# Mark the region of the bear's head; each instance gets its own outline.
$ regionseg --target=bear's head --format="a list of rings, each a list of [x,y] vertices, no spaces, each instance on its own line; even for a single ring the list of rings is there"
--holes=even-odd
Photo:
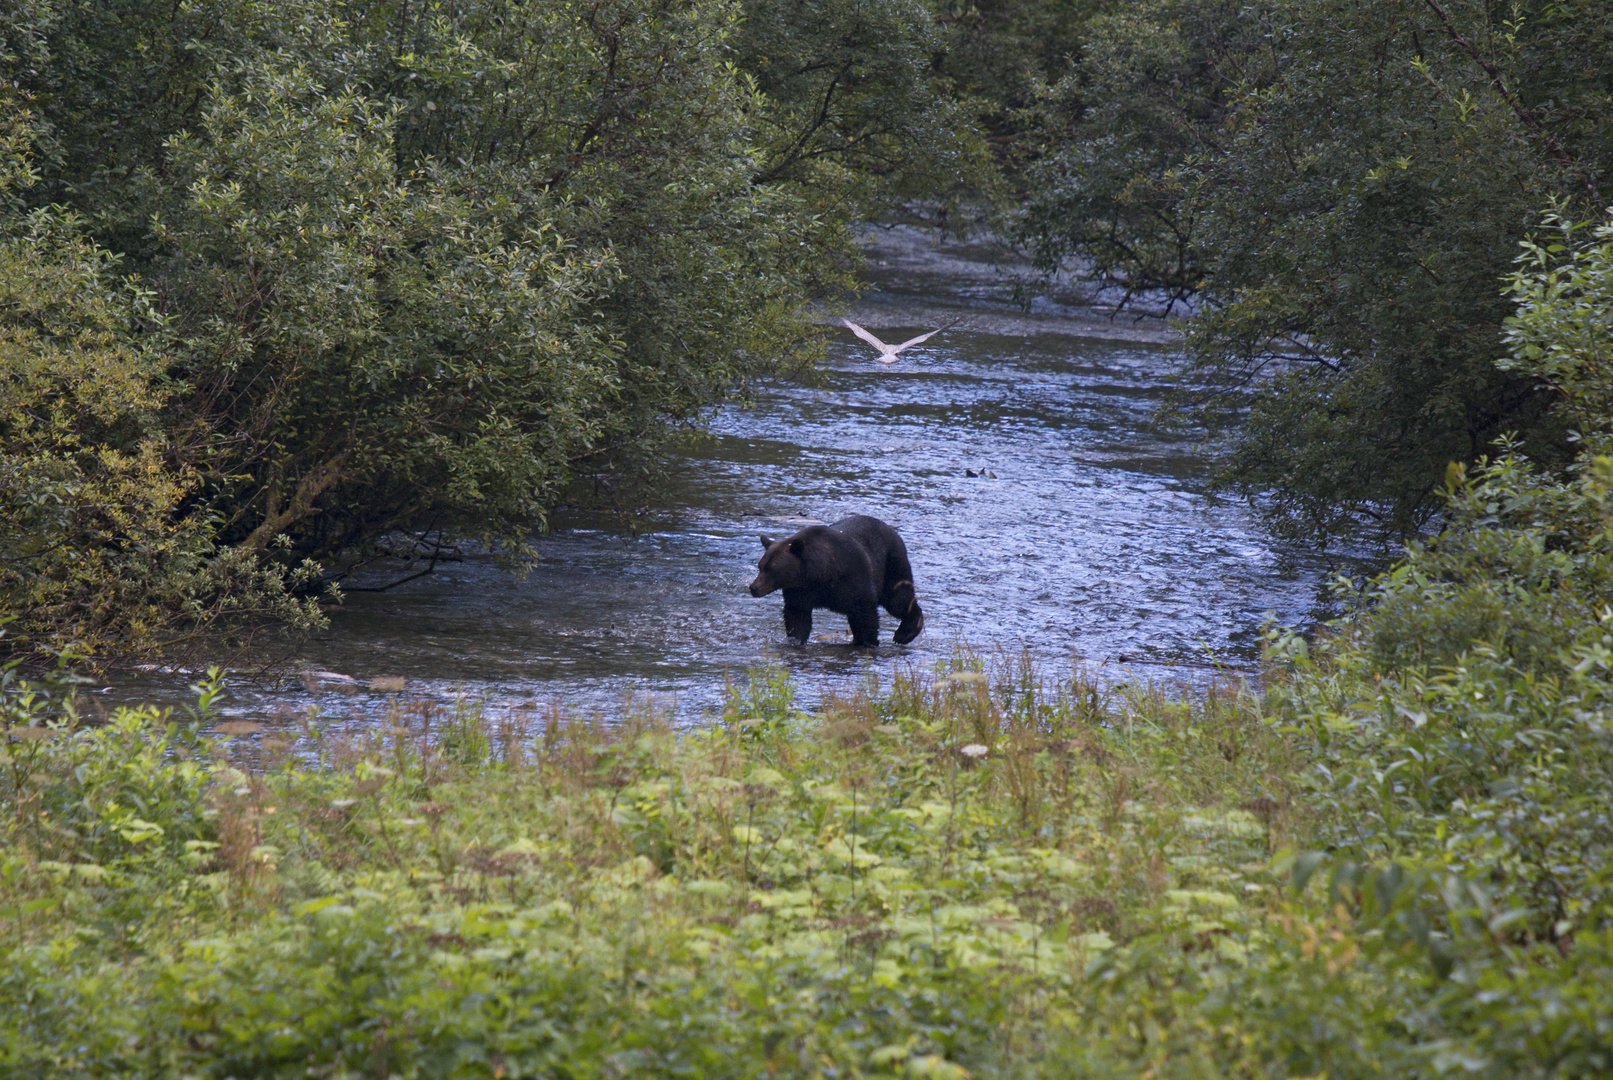
[[[799,588],[805,586],[805,569],[803,560],[804,542],[800,536],[775,541],[764,535],[759,538],[765,550],[759,562],[759,573],[748,588],[753,597],[762,597],[778,589]]]

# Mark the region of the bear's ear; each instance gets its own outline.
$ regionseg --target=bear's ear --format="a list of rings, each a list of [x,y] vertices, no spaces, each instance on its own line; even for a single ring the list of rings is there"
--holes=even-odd
[[[804,549],[804,544],[801,539],[795,538],[790,541],[789,546],[789,550],[791,554],[797,557],[801,557]]]
[[[760,535],[759,538],[763,547],[766,548],[770,547],[774,542],[773,540],[765,535]]]

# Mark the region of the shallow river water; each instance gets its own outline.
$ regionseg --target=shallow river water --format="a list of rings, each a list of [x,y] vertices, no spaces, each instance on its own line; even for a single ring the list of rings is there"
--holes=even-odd
[[[1044,301],[1025,314],[1001,301],[1002,283],[966,250],[939,250],[920,235],[902,232],[878,236],[867,292],[850,314],[888,341],[899,341],[961,316],[966,322],[881,367],[847,329],[836,331],[823,377],[814,385],[770,384],[749,405],[719,412],[710,439],[677,462],[666,511],[648,531],[632,538],[559,518],[555,533],[535,541],[541,562],[522,580],[479,558],[439,565],[434,574],[383,593],[353,593],[292,664],[355,677],[405,676],[411,696],[483,696],[495,707],[562,705],[610,714],[635,695],[696,723],[722,700],[726,686],[760,661],[780,662],[794,674],[808,703],[826,688],[907,662],[934,665],[965,643],[979,651],[1027,649],[1056,672],[1081,664],[1112,680],[1201,678],[1216,667],[1248,671],[1257,655],[1258,629],[1268,613],[1291,625],[1308,621],[1325,564],[1305,552],[1274,547],[1244,505],[1203,495],[1199,433],[1161,434],[1150,427],[1180,345],[1167,328]],[[780,535],[853,513],[870,513],[896,526],[907,544],[927,622],[926,634],[906,649],[889,644],[895,621],[883,614],[879,650],[853,651],[844,617],[820,610],[809,645],[794,647],[784,641],[779,595],[753,600],[746,589],[761,550],[758,534]],[[257,717],[318,705],[358,719],[381,714],[383,695],[322,690],[289,676],[236,687],[227,712]],[[148,671],[115,679],[104,700],[174,698],[189,680],[185,674]]]

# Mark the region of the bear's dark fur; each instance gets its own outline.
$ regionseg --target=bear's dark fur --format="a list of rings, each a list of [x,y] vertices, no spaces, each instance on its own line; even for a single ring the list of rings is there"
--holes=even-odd
[[[873,517],[854,515],[827,526],[812,525],[781,541],[760,536],[765,551],[749,592],[758,598],[781,588],[784,595],[784,619],[787,636],[802,644],[810,638],[813,609],[824,608],[847,616],[855,646],[870,647],[878,644],[878,606],[901,620],[893,639],[902,645],[917,638],[924,628],[923,612],[916,600],[912,573],[903,541],[892,527]]]

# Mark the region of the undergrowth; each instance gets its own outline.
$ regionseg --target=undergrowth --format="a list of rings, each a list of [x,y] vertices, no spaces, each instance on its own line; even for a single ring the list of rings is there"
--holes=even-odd
[[[0,976],[0,1069],[13,1076],[1032,1076],[1584,1075],[1605,1041],[1609,939],[1593,917],[1554,932],[1497,900],[1493,885],[1417,852],[1314,851],[1344,820],[1335,771],[1326,785],[1314,765],[1316,719],[1292,708],[1321,668],[1307,656],[1267,692],[1223,686],[1181,694],[1045,678],[1025,661],[961,659],[936,671],[908,670],[803,714],[782,671],[759,668],[709,729],[676,731],[652,714],[600,718],[439,708],[402,698],[364,734],[335,736],[315,715],[274,730],[216,716],[217,682],[202,683],[194,717],[124,709],[100,726],[80,721],[69,697],[8,685],[0,920],[8,955]]]
[[[332,738],[315,718],[272,732],[241,721],[184,725],[152,710],[127,710],[92,728],[66,710],[48,725],[15,695],[3,787],[8,812],[3,874],[9,1001],[3,1048],[8,1067],[84,1075],[823,1075],[1013,1069],[1048,1052],[1048,1012],[1076,999],[1115,944],[1161,934],[1214,955],[1239,951],[1230,931],[1244,913],[1279,901],[1267,861],[1294,836],[1290,749],[1234,690],[1187,702],[1139,693],[1123,698],[1082,681],[1052,686],[1021,662],[907,673],[834,702],[818,717],[793,710],[783,674],[759,670],[711,730],[676,732],[650,716],[607,727],[595,719],[397,705],[367,735]]]

